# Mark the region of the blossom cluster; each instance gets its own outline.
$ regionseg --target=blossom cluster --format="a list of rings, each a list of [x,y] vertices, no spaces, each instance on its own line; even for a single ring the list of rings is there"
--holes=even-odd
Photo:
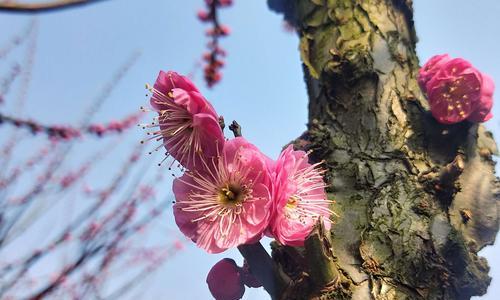
[[[433,56],[419,71],[418,82],[422,89],[427,95],[432,114],[439,123],[452,124],[467,120],[475,123],[487,121],[492,118],[491,110],[493,103],[494,82],[488,75],[483,73],[478,70],[467,61],[461,58],[452,58],[447,54]]]
[[[220,70],[224,65],[222,58],[226,56],[226,51],[219,46],[219,38],[228,36],[230,33],[229,27],[219,22],[217,14],[219,8],[224,8],[232,5],[232,0],[205,0],[206,8],[198,11],[197,15],[199,20],[204,23],[209,23],[211,27],[206,30],[205,34],[210,40],[207,45],[208,51],[204,53],[202,58],[205,63],[204,72],[204,78],[208,86],[211,87],[220,81],[222,77]]]
[[[317,164],[309,164],[307,152],[293,150],[293,146],[288,146],[275,161],[266,156],[255,146],[242,137],[237,137],[228,140],[224,138],[223,130],[219,124],[219,117],[213,107],[203,96],[189,79],[174,72],[161,72],[151,90],[151,105],[158,115],[149,126],[151,138],[160,141],[167,151],[166,155],[179,163],[185,170],[184,174],[174,180],[173,189],[176,200],[174,207],[174,216],[179,229],[198,246],[210,253],[218,253],[230,248],[245,244],[258,242],[264,235],[273,237],[284,245],[301,246],[320,216],[324,220],[326,228],[330,228],[331,205],[332,201],[327,199],[322,173]]]
[[[332,201],[327,199],[320,163],[312,164],[308,163],[308,153],[294,150],[292,145],[283,150],[276,161],[265,155],[254,145],[239,135],[229,140],[224,137],[221,119],[213,107],[188,78],[171,71],[167,72],[161,70],[153,87],[147,86],[151,93],[150,107],[158,114],[151,123],[141,125],[149,130],[149,140],[162,141],[156,149],[166,148],[165,160],[170,158],[172,166],[176,161],[185,173],[173,181],[173,192],[176,200],[173,208],[175,221],[181,232],[199,247],[210,253],[220,253],[230,248],[258,242],[264,235],[272,237],[282,244],[292,246],[303,246],[305,240],[318,220],[322,219],[327,230],[331,227]],[[211,292],[218,300],[239,299],[244,291],[244,284],[251,287],[260,286],[250,279],[249,272],[245,272],[231,260],[226,259],[214,266],[207,279]]]

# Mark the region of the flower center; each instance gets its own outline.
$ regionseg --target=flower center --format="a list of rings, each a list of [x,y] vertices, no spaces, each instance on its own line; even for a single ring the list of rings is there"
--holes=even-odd
[[[240,185],[230,184],[226,184],[226,186],[222,187],[219,191],[219,201],[223,204],[239,204],[239,203],[243,202],[245,194],[244,189],[239,186]]]
[[[297,207],[299,200],[299,199],[296,195],[292,195],[287,201],[286,207],[290,209],[293,209]]]

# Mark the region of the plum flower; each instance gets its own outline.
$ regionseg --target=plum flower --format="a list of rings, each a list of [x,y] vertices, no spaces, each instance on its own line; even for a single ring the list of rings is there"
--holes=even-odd
[[[164,142],[156,150],[163,146],[167,149],[166,159],[171,156],[187,169],[202,167],[201,159],[216,156],[223,146],[224,140],[223,134],[218,122],[218,116],[211,104],[205,99],[189,79],[174,72],[160,72],[153,88],[149,88],[153,94],[150,102],[154,110],[159,113],[153,124],[144,126],[156,129],[148,134],[153,139]]]
[[[210,253],[217,253],[242,244],[255,242],[260,239],[269,222],[271,204],[269,187],[270,183],[270,178],[267,166],[268,159],[254,146],[241,137],[225,142],[222,154],[206,162],[202,160],[205,167],[188,171],[181,177],[174,180],[173,189],[176,200],[174,207],[174,214],[176,222],[181,231],[201,248]]]
[[[419,84],[427,95],[431,109],[431,113],[440,123],[449,124],[457,123],[466,120],[473,122],[484,122],[492,118],[491,110],[493,103],[494,82],[488,75],[482,73],[475,68],[468,62],[460,58],[452,59],[447,55],[439,55],[430,59],[419,72]]]
[[[303,246],[304,241],[311,231],[320,216],[325,223],[325,228],[329,230],[331,226],[330,216],[335,213],[329,208],[333,201],[327,199],[325,191],[325,184],[322,177],[323,171],[318,169],[319,163],[315,164],[309,164],[307,153],[300,151],[295,151],[291,145],[281,152],[274,166],[273,181],[273,201],[274,205],[272,218],[270,222],[269,230],[272,236],[282,244],[292,246]]]
[[[241,299],[245,291],[245,287],[241,278],[240,269],[236,264],[234,260],[228,258],[224,258],[215,264],[208,273],[206,280],[210,291],[216,300],[234,300]]]

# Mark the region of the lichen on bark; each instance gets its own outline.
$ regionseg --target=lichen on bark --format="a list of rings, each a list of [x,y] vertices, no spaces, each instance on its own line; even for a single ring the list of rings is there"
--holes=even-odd
[[[332,230],[332,247],[343,282],[342,288],[350,291],[341,298],[360,299],[465,299],[485,293],[490,281],[487,262],[476,254],[480,249],[493,243],[499,228],[499,183],[494,174],[494,163],[490,157],[498,152],[491,135],[483,126],[465,122],[453,125],[440,125],[431,116],[427,102],[416,81],[419,64],[415,49],[417,40],[414,26],[411,0],[294,0],[287,4],[286,18],[295,25],[300,36],[300,48],[309,98],[309,130],[295,141],[296,147],[314,150],[310,158],[325,161],[330,197],[336,200],[334,209],[339,216]],[[325,292],[320,299],[339,299],[332,294]],[[456,174],[447,174],[453,166]]]

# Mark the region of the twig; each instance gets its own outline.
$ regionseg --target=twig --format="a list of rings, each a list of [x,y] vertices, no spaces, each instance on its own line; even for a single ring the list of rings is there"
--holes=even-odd
[[[231,124],[228,128],[232,131],[235,137],[241,137],[242,135],[241,130],[241,126],[237,122],[233,120]]]
[[[20,127],[28,129],[32,134],[45,133],[51,138],[57,139],[68,140],[81,137],[84,134],[89,134],[101,137],[109,133],[121,133],[126,130],[137,124],[143,112],[133,113],[121,120],[117,121],[111,121],[105,124],[95,123],[97,124],[90,124],[83,128],[79,128],[69,125],[51,125],[51,126],[38,123],[35,121],[19,118],[12,116],[5,115],[0,112],[0,124],[9,123],[16,127]]]
[[[203,22],[210,23],[211,27],[206,33],[210,40],[207,45],[208,51],[203,55],[203,59],[206,63],[204,70],[204,78],[209,88],[212,87],[221,80],[222,76],[220,70],[224,65],[222,58],[226,56],[226,51],[219,46],[219,38],[227,36],[230,32],[229,27],[221,24],[218,18],[218,9],[232,5],[232,0],[206,0],[207,10],[198,11],[198,18]]]
[[[223,116],[219,116],[219,119],[218,120],[220,128],[223,130],[225,129],[225,121]]]
[[[30,3],[8,2],[0,2],[0,11],[8,12],[13,13],[26,13],[30,14],[48,12],[53,11],[57,11],[65,9],[73,8],[86,5],[104,1],[106,0],[55,0],[53,1],[42,2],[36,3]]]

